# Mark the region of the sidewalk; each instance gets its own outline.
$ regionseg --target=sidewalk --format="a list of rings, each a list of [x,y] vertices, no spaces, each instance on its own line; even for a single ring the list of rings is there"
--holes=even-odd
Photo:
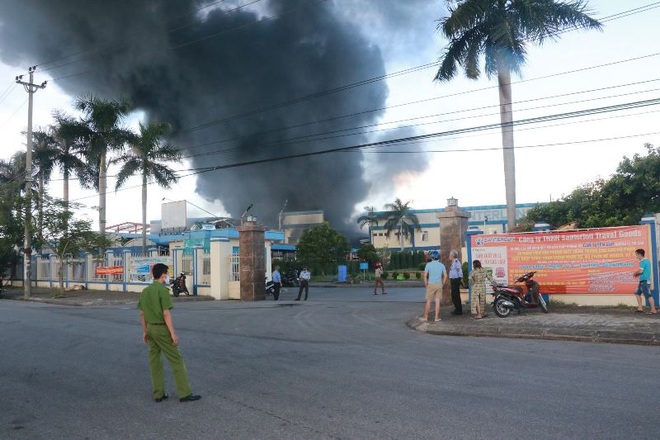
[[[441,314],[441,322],[423,322],[417,317],[410,319],[406,324],[411,328],[418,331],[436,335],[471,336],[480,336],[558,340],[646,345],[660,346],[660,315],[647,315],[643,313],[635,313],[633,308],[605,307],[592,307],[569,305],[551,306],[550,312],[545,314],[538,310],[523,311],[521,315],[513,314],[506,318],[501,318],[495,315],[491,307],[487,306],[487,317],[476,321],[469,316],[469,307],[467,315],[455,316],[451,315],[452,306],[445,306]]]

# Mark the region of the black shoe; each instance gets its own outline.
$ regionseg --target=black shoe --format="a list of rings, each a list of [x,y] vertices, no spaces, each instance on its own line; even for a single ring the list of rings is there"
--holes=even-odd
[[[202,396],[198,395],[191,394],[187,396],[179,399],[181,403],[182,402],[187,402],[196,401],[201,399],[201,397]]]
[[[159,403],[163,401],[168,399],[169,396],[166,394],[163,395],[163,396],[159,398],[154,398],[155,402]]]

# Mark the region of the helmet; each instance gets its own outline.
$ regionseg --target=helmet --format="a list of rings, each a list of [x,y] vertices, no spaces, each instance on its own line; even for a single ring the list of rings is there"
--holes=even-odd
[[[436,250],[432,250],[434,251],[429,252],[429,256],[431,260],[439,260],[440,256],[440,253]]]

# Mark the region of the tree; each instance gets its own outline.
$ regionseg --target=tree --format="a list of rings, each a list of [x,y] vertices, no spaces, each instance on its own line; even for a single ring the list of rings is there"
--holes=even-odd
[[[18,251],[22,246],[24,234],[24,224],[23,211],[25,207],[21,192],[25,168],[25,152],[15,154],[10,160],[0,160],[0,275],[4,275],[5,268],[11,267],[11,279],[15,279],[19,255]]]
[[[371,226],[378,226],[380,218],[376,212],[374,207],[366,206],[364,207],[366,213],[357,218],[357,222],[361,230],[365,225],[369,228],[371,234]]]
[[[561,200],[536,206],[529,211],[523,220],[531,223],[543,221],[554,227],[576,221],[580,227],[589,228],[639,224],[640,219],[647,213],[660,212],[660,147],[656,148],[646,143],[647,156],[635,155],[631,158],[624,157],[615,174],[608,179],[600,179],[577,188]]]
[[[54,161],[56,166],[61,170],[63,178],[63,202],[69,203],[69,180],[73,175],[77,176],[79,181],[84,188],[94,187],[94,175],[90,173],[81,157],[85,150],[85,146],[82,143],[79,137],[80,133],[78,122],[60,111],[54,111],[53,116],[56,123],[50,126],[50,134],[55,143],[56,152]]]
[[[37,130],[32,132],[33,138],[33,153],[32,157],[34,162],[37,179],[38,196],[36,200],[37,216],[36,228],[39,229],[41,227],[43,219],[43,202],[46,192],[46,184],[50,181],[56,159],[57,149],[55,144],[55,140],[51,137],[49,133],[43,130]]]
[[[170,128],[168,124],[152,122],[145,126],[140,122],[139,129],[139,134],[131,137],[129,142],[131,147],[127,153],[114,160],[122,165],[117,177],[116,190],[120,188],[132,175],[140,175],[142,182],[142,252],[146,254],[146,237],[147,189],[149,180],[153,179],[162,188],[170,188],[172,183],[178,182],[178,178],[173,170],[162,162],[181,161],[181,152],[172,145],[162,142],[163,138],[169,134]]]
[[[404,248],[404,239],[410,236],[416,230],[420,231],[421,229],[417,216],[411,212],[409,205],[411,201],[406,202],[405,205],[398,197],[393,203],[389,203],[384,206],[386,211],[382,216],[385,221],[384,226],[386,232],[386,236],[390,237],[392,231],[397,230],[399,236],[401,252]]]
[[[70,204],[46,196],[44,203],[45,207],[42,227],[36,231],[36,244],[47,248],[56,255],[58,266],[58,277],[60,289],[64,289],[64,275],[63,270],[65,258],[69,256],[74,256],[82,252],[93,252],[98,249],[105,249],[111,245],[111,240],[104,235],[91,231],[91,220],[74,219],[74,211],[82,206],[78,204]]]
[[[375,263],[379,261],[379,257],[376,248],[371,244],[365,244],[358,249],[357,254],[358,258],[362,261],[368,262],[371,268],[375,265]]]
[[[516,222],[515,165],[513,129],[513,112],[511,88],[511,73],[519,73],[526,60],[527,51],[526,46],[529,42],[541,44],[547,39],[556,39],[562,30],[573,27],[578,28],[601,29],[601,23],[587,15],[586,1],[578,0],[555,1],[551,0],[448,0],[449,17],[441,19],[438,28],[450,40],[441,59],[441,65],[435,77],[436,81],[446,81],[455,77],[459,65],[464,68],[467,78],[476,79],[481,75],[480,58],[483,53],[485,60],[485,70],[488,77],[497,76],[499,93],[508,229],[514,229]]]
[[[345,261],[346,255],[350,250],[349,244],[346,238],[338,232],[330,227],[329,223],[326,221],[321,224],[314,226],[306,230],[301,237],[297,246],[297,253],[298,259],[318,269],[324,274],[323,267],[331,263],[336,263],[340,261]]]
[[[121,150],[132,134],[121,126],[122,121],[128,114],[131,108],[130,104],[124,100],[104,100],[92,95],[77,98],[74,106],[85,114],[78,127],[78,137],[82,139],[86,146],[86,157],[90,172],[97,177],[94,185],[99,194],[99,230],[101,234],[105,234],[106,224],[106,207],[108,152]]]

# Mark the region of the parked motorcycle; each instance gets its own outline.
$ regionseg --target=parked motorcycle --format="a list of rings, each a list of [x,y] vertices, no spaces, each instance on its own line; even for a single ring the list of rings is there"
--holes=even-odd
[[[177,298],[182,292],[189,296],[189,292],[187,288],[185,280],[186,280],[186,276],[184,272],[181,272],[179,276],[172,280],[170,282],[172,289],[173,295]]]
[[[298,273],[295,269],[291,268],[281,275],[282,285],[288,287],[299,287],[300,283],[298,277]]]
[[[266,295],[273,295],[275,290],[274,283],[272,280],[268,280],[266,277],[265,290]]]
[[[512,311],[516,310],[519,314],[525,309],[540,308],[544,313],[548,312],[547,304],[540,293],[540,288],[539,283],[532,279],[536,272],[532,271],[523,275],[516,280],[517,283],[524,283],[526,289],[526,293],[520,285],[507,285],[509,286],[497,285],[493,286],[493,302],[492,304],[495,314],[500,317],[507,317]]]

